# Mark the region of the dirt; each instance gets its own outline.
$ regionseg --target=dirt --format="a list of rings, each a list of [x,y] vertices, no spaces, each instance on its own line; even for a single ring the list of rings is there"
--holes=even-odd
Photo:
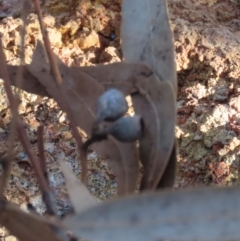
[[[119,42],[119,33],[117,34],[120,18],[120,3],[116,1],[112,3],[110,7],[108,3],[100,2],[80,1],[78,6],[74,1],[46,1],[44,7],[42,7],[44,15],[44,21],[46,25],[54,52],[69,66],[79,66],[94,65],[98,63],[102,63],[119,62],[121,53]],[[65,214],[70,208],[70,204],[68,200],[64,183],[64,179],[57,161],[59,154],[67,162],[79,179],[81,175],[81,168],[79,164],[79,159],[75,141],[72,136],[65,114],[61,111],[53,100],[44,98],[21,91],[21,104],[19,108],[19,112],[23,118],[28,135],[34,149],[37,153],[37,138],[36,134],[37,128],[40,124],[44,125],[44,145],[50,183],[57,197],[57,208],[60,216]],[[14,152],[15,151],[16,156],[13,164],[13,168],[5,195],[7,199],[18,204],[25,209],[27,204],[31,203],[39,213],[44,213],[46,209],[42,201],[41,195],[29,161],[20,143],[16,140]],[[8,64],[16,64],[20,62],[19,52],[20,50],[20,32],[22,28],[22,22],[19,16],[21,5],[17,2],[3,1],[0,6],[0,11],[4,16],[0,24],[0,32],[3,33],[3,42],[5,54]],[[90,151],[88,155],[89,162],[88,187],[90,191],[99,201],[108,199],[116,195],[116,184],[115,177],[110,171],[107,165],[106,161],[97,156],[95,152]],[[0,82],[1,99],[0,100],[0,153],[4,154],[7,150],[11,118],[8,103],[2,82]],[[32,54],[36,44],[36,40],[41,37],[38,20],[33,7],[28,19],[27,33],[25,40],[25,59],[26,63],[30,63]]]
[[[177,120],[176,133],[178,144],[178,171],[175,187],[210,185],[234,185],[239,183],[240,121],[240,85],[238,80],[240,72],[240,5],[239,1],[221,0],[168,0],[169,14],[172,30],[174,34],[178,80]],[[121,22],[121,0],[107,1],[103,0],[57,1],[46,0],[43,9],[45,23],[47,27],[54,52],[69,66],[82,66],[116,62],[121,61],[120,35],[119,27]],[[60,153],[78,176],[81,175],[75,143],[70,133],[67,120],[54,101],[22,92],[22,100],[20,111],[33,146],[36,150],[36,129],[41,122],[45,127],[45,151],[51,183],[57,195],[59,213],[64,214],[69,209],[63,177],[55,158]],[[29,162],[20,144],[16,142],[15,150],[16,154],[9,186],[5,194],[8,199],[25,207],[27,202],[31,202],[36,208],[38,212],[43,213],[45,209]],[[9,64],[19,63],[20,33],[22,22],[19,18],[20,8],[19,1],[2,0],[0,6],[0,31],[3,35],[3,41],[7,60]],[[116,184],[114,175],[110,172],[105,161],[101,159],[93,151],[89,155],[89,188],[98,200],[107,200],[116,194]],[[9,132],[10,114],[2,83],[0,81],[0,153],[5,153]],[[37,39],[41,37],[37,18],[32,7],[32,12],[28,19],[28,23],[26,39],[26,62],[29,63]]]
[[[239,91],[239,37],[240,32],[239,23],[239,3],[231,1],[169,1],[169,9],[175,41],[179,89],[178,98],[178,121],[176,131],[179,148],[179,173],[177,186],[202,185],[231,185],[239,182],[239,130],[239,113],[238,109]]]

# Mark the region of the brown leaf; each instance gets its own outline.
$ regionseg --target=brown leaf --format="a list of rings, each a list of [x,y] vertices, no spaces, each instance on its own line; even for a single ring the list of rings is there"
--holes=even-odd
[[[176,173],[177,159],[177,144],[175,139],[175,143],[170,157],[166,168],[164,173],[157,186],[158,189],[163,188],[169,188],[173,187],[175,180]]]
[[[84,240],[115,241],[123,241],[127,240],[136,241],[177,240],[181,241],[202,240],[216,241],[223,240],[240,240],[240,234],[239,226],[240,220],[240,207],[239,203],[240,193],[239,187],[224,187],[218,188],[207,188],[171,191],[173,190],[150,193],[143,193],[138,195],[134,195],[106,202],[102,204],[77,215],[64,219],[62,225],[66,229],[72,231],[74,236],[83,238]]]
[[[154,78],[149,84],[139,81],[139,85],[141,85],[141,90],[144,90],[143,94],[147,100],[143,106],[143,102],[138,99],[133,99],[136,113],[143,115],[145,125],[147,126],[144,138],[140,142],[140,158],[144,167],[144,173],[141,185],[141,190],[156,188],[164,172],[169,160],[172,151],[175,132],[175,100],[172,87],[168,82],[159,83],[158,79]],[[150,112],[149,108],[153,108]]]
[[[72,113],[74,113],[75,121],[79,127],[89,135],[91,133],[92,125],[94,121],[94,114],[98,97],[103,93],[104,89],[102,85],[92,77],[76,68],[69,68],[58,59],[59,68],[63,79],[69,106],[70,106]],[[95,144],[95,150],[104,158],[109,159],[110,166],[117,177],[118,185],[118,193],[123,194],[134,191],[136,188],[139,170],[138,166],[138,162],[136,154],[136,147],[134,143],[126,144],[122,144],[113,138],[109,138],[107,141]],[[60,107],[64,109],[63,100],[57,91],[57,88],[50,73],[50,69],[45,57],[43,47],[39,41],[34,53],[32,63],[26,67],[34,76],[39,78],[39,82],[46,87],[51,96],[57,101]]]
[[[123,91],[127,95],[131,95],[135,113],[143,117],[146,128],[144,137],[140,141],[140,159],[144,166],[144,175],[142,183],[142,189],[152,189],[156,187],[164,172],[171,154],[174,142],[175,128],[175,120],[176,116],[175,109],[175,95],[171,83],[167,82],[160,82],[157,77],[150,68],[143,64],[136,64],[117,63],[109,65],[90,67],[84,67],[80,69],[97,80],[105,86],[111,88],[116,87]],[[168,178],[173,179],[173,177]]]
[[[96,200],[89,192],[84,184],[77,179],[72,171],[67,166],[63,161],[60,161],[61,169],[64,175],[66,182],[67,190],[73,205],[76,212],[79,213],[89,208],[98,204]]]
[[[25,212],[15,205],[10,203],[2,202],[0,204],[0,224],[4,226],[9,230],[12,235],[16,236],[19,240],[24,241],[43,241],[41,240],[48,241],[60,241],[53,233],[49,227],[51,224],[51,222],[47,221],[44,217],[38,216],[34,214]]]
[[[175,106],[173,105],[176,101],[177,84],[173,38],[168,18],[166,2],[165,0],[152,0],[154,1],[139,0],[137,3],[131,0],[124,0],[122,6],[122,19],[121,31],[123,55],[126,62],[135,63],[143,63],[151,67],[160,80],[161,83],[158,87],[156,82],[152,88],[158,88],[162,99],[160,101],[163,103],[153,102],[150,98],[156,100],[157,96],[153,97],[151,94],[146,97],[152,105],[153,109],[158,110],[158,116],[156,110],[157,133],[163,132],[167,135],[161,135],[161,139],[157,139],[156,141],[161,142],[161,149],[172,149],[173,137],[171,127],[173,131],[175,127]],[[142,189],[149,188],[148,180],[153,173],[159,170],[161,174],[163,169],[168,161],[169,155],[161,156],[149,157],[149,164],[146,158],[144,158],[143,164],[146,170],[142,184]],[[160,171],[154,163],[157,161],[161,161],[164,163],[161,167]],[[172,93],[168,86],[163,84],[162,83],[167,83],[172,86]],[[171,117],[174,119],[169,119],[170,123],[167,123],[167,118]],[[161,130],[167,128],[169,132]],[[156,161],[151,162],[151,158]],[[170,185],[172,180],[168,180]],[[176,160],[176,157],[170,161]]]
[[[109,137],[108,140],[104,141],[100,143],[95,143],[92,148],[98,153],[105,157],[108,161],[109,166],[113,171],[117,178],[117,184],[118,194],[123,195],[121,194],[126,194],[136,191],[139,174],[139,165],[137,157],[137,151],[135,143],[122,143],[116,140],[112,137]]]
[[[31,73],[27,68],[27,66],[23,66],[23,77],[21,86],[22,90],[24,90],[30,93],[42,96],[51,97],[51,96],[47,91],[45,86],[41,84],[37,78],[31,74]],[[11,83],[11,85],[16,86],[17,80],[17,74],[19,67],[20,66],[14,66],[8,65],[8,70],[9,76]],[[3,78],[1,71],[0,73],[0,78]]]
[[[86,120],[82,122],[80,127],[88,133],[90,133],[94,117],[95,101],[94,97],[100,95],[104,89],[93,78],[89,77],[85,74],[75,76],[73,72],[73,74],[68,73],[67,69],[63,69],[64,66],[62,65],[60,70],[61,72],[61,76],[64,80],[63,84],[66,90],[67,100],[69,105],[71,109],[74,113],[80,113],[84,116]],[[44,48],[39,40],[37,46],[34,52],[31,64],[27,66],[28,70],[36,77],[38,78],[40,83],[45,86],[47,90],[50,94],[57,102],[61,108],[64,108],[63,99],[59,94],[57,90],[58,89],[51,74],[50,67],[46,59]],[[82,82],[76,82],[75,79],[80,79]],[[81,96],[79,93],[80,91],[84,93]],[[41,75],[41,78],[37,77]]]
[[[175,98],[171,89],[167,82],[159,83],[157,78],[153,73],[151,69],[143,64],[114,63],[114,64],[85,67],[80,68],[76,67],[69,68],[69,71],[76,76],[80,76],[82,72],[95,79],[107,89],[115,87],[123,91],[125,95],[132,95],[134,106],[136,113],[143,117],[147,127],[148,131],[145,136],[141,141],[141,152],[143,156],[141,159],[148,167],[145,173],[151,173],[151,166],[158,165],[158,167],[152,179],[147,181],[146,176],[143,182],[148,182],[150,186],[156,186],[162,175],[165,168],[172,149],[174,136],[175,114]],[[116,145],[108,140],[103,142],[94,144],[94,148],[98,153],[104,157],[109,158],[115,154],[116,158],[112,158],[109,161],[110,166],[118,178],[124,171],[124,165],[133,165],[134,167],[131,172],[132,174],[136,173],[137,162],[128,162],[123,164],[119,153]],[[147,93],[152,103],[155,103],[157,107],[157,111],[154,111],[149,102],[144,96],[137,94],[136,84]],[[75,84],[80,86],[81,77],[75,79]],[[156,122],[159,121],[159,117],[155,116],[161,116],[161,131]],[[85,119],[79,118],[79,126],[83,126]],[[118,183],[118,188],[123,191],[125,184]],[[122,153],[131,156],[136,154],[131,153],[129,154],[123,151]],[[130,150],[136,148],[128,146]],[[127,183],[135,184],[129,180]],[[80,111],[77,116],[82,116]],[[157,136],[157,128],[160,133]],[[118,145],[126,145],[118,142]],[[165,146],[161,146],[164,141]],[[154,179],[156,183],[152,184]],[[30,81],[34,81],[33,77]],[[132,178],[136,181],[136,177]],[[73,102],[78,104],[78,101]],[[153,149],[155,152],[151,153]],[[149,164],[148,166],[148,160],[150,160]],[[60,71],[63,69],[61,66]],[[165,148],[168,144],[169,146]]]
[[[138,0],[137,4],[131,0],[124,0],[122,6],[122,17],[121,34],[123,55],[126,62],[133,63],[141,62],[146,64],[153,69],[161,81],[166,81],[171,82],[176,93],[177,89],[177,84],[173,38],[168,18],[167,8],[165,0],[154,0],[150,1],[142,0]],[[142,14],[143,10],[145,14]]]

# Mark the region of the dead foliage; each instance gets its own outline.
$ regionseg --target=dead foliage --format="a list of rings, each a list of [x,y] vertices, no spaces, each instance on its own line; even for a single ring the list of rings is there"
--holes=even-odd
[[[225,188],[179,191],[175,192],[171,189],[174,183],[177,151],[175,140],[176,104],[177,85],[172,34],[169,25],[166,3],[164,0],[155,0],[151,1],[141,0],[137,2],[130,0],[123,0],[122,11],[123,20],[121,29],[122,45],[124,61],[120,63],[77,68],[66,66],[52,51],[48,35],[43,23],[39,2],[35,0],[34,3],[39,20],[44,42],[38,41],[30,65],[24,64],[24,41],[22,41],[22,64],[18,66],[7,66],[2,46],[0,46],[0,76],[3,80],[12,113],[11,141],[9,147],[13,146],[14,135],[17,134],[28,156],[36,175],[47,209],[47,216],[41,217],[31,211],[27,213],[4,199],[4,193],[11,167],[13,156],[11,151],[1,159],[3,173],[0,180],[0,224],[4,226],[20,240],[70,240],[72,236],[92,240],[145,240],[198,240],[240,239],[240,234],[238,226],[240,219],[237,201],[239,197],[239,190],[235,188]],[[77,180],[74,175],[59,158],[59,162],[66,180],[66,185],[70,199],[74,208],[74,213],[61,220],[57,215],[55,197],[50,187],[47,175],[43,144],[43,127],[38,127],[38,144],[39,158],[34,154],[24,128],[23,122],[18,113],[19,94],[12,92],[11,85],[32,93],[53,98],[67,115],[70,122],[73,135],[77,142],[82,168],[82,180]],[[87,163],[86,154],[90,145],[101,157],[107,159],[110,167],[117,178],[117,187],[119,198],[102,204],[97,203],[87,189]],[[124,97],[131,96],[135,115],[128,117],[124,116],[128,108]],[[140,162],[143,168],[139,194],[132,195],[136,191],[140,175]],[[81,132],[88,134],[88,140],[84,143]],[[23,7],[22,17],[26,19],[28,12]],[[156,191],[156,189],[171,188],[167,191]],[[71,230],[72,235],[66,233]],[[27,2],[23,1],[25,7]],[[24,29],[22,34],[24,40]]]

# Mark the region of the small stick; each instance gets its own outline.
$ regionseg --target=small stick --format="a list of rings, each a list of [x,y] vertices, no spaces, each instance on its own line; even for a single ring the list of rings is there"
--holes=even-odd
[[[43,134],[44,128],[42,125],[38,127],[37,132],[38,147],[39,159],[40,167],[43,174],[45,178],[48,183],[49,184],[47,172],[46,161],[44,153]]]
[[[4,191],[4,188],[7,182],[8,177],[11,167],[11,161],[13,157],[14,142],[16,134],[16,128],[18,116],[18,106],[20,99],[20,91],[22,83],[23,70],[23,66],[25,53],[24,49],[25,41],[26,30],[27,12],[28,14],[30,8],[28,0],[24,0],[23,3],[22,9],[23,27],[21,37],[20,63],[20,67],[18,69],[16,81],[16,86],[19,90],[15,92],[15,97],[13,94],[11,90],[11,86],[10,86],[4,81],[4,83],[5,89],[10,103],[10,107],[12,114],[12,119],[10,129],[10,133],[8,151],[6,156],[4,159],[4,164],[2,161],[2,165],[4,166],[4,172],[2,178],[2,180],[0,186],[0,197]],[[0,51],[1,61],[2,59],[1,68],[1,72],[4,80],[6,80],[10,81],[7,72],[5,56],[3,52],[3,46],[1,41]]]
[[[38,160],[36,156],[33,152],[28,138],[25,130],[24,129],[22,121],[19,118],[18,120],[18,124],[17,128],[21,142],[30,160],[34,171],[37,178],[39,182],[39,185],[43,195],[49,202],[46,203],[47,208],[50,212],[52,214],[56,213],[54,202],[54,198],[51,190],[48,185],[39,165]]]
[[[42,171],[40,170],[37,158],[34,154],[31,148],[31,145],[28,138],[22,121],[18,113],[18,109],[15,108],[15,98],[12,91],[9,77],[6,66],[6,61],[3,49],[2,43],[2,39],[0,39],[0,61],[2,61],[0,64],[0,72],[4,81],[4,85],[5,89],[10,105],[12,112],[14,112],[14,107],[16,111],[16,128],[19,135],[20,140],[31,162],[33,169],[38,180],[39,184],[43,197],[43,199],[46,205],[48,212],[56,215],[55,198],[52,191],[49,186],[44,176]],[[3,195],[9,175],[11,168],[12,162],[9,158],[8,161],[3,162],[4,171],[1,178],[0,187],[0,200],[3,200],[4,196]],[[66,235],[64,231],[56,227],[52,226],[51,227],[53,231],[61,241],[69,241],[69,239]]]
[[[72,133],[74,137],[76,140],[80,156],[81,160],[82,168],[81,179],[82,183],[84,183],[87,187],[88,182],[88,178],[87,175],[88,171],[87,162],[87,157],[86,153],[82,148],[83,145],[82,138],[79,133],[75,124],[74,126],[73,124],[72,129]]]
[[[25,131],[23,127],[22,123],[19,118],[18,125],[18,130],[20,139],[23,146],[31,162],[37,178],[38,179],[44,202],[46,205],[47,210],[50,215],[54,215],[57,216],[57,212],[56,207],[55,205],[56,201],[55,197],[45,178],[43,173],[38,163],[37,157],[34,154],[31,148],[31,145],[28,139]],[[51,226],[51,228],[55,234],[59,237],[60,240],[65,241],[69,241],[69,238],[68,238],[63,230],[57,227]]]
[[[43,199],[45,200],[46,205],[49,212],[55,214],[56,212],[55,206],[54,204],[55,198],[47,183],[45,178],[44,178],[43,174],[40,170],[37,159],[33,152],[31,148],[31,145],[29,141],[22,122],[18,114],[16,117],[16,127],[19,134],[19,137],[24,148],[31,162],[34,171],[37,178],[39,182],[39,185],[43,195]],[[2,43],[0,39],[0,57],[3,63],[0,66],[0,70],[4,79],[4,84],[5,88],[10,104],[11,109],[14,108],[14,96],[11,89],[10,82],[7,71],[6,66],[5,56],[3,52]],[[0,189],[0,198],[2,199],[3,197],[4,189],[6,185],[11,167],[11,159],[7,159],[9,160],[2,162],[4,171],[3,169],[3,174],[1,178]]]
[[[49,60],[51,68],[52,73],[57,84],[60,89],[61,89],[62,83],[63,82],[58,68],[53,54],[52,52],[50,40],[49,39],[47,30],[45,28],[43,20],[42,12],[41,12],[39,0],[34,0],[37,15],[39,20],[40,28],[42,33],[43,39],[47,53]]]
[[[6,60],[5,55],[3,51],[2,37],[1,35],[0,44],[0,72],[2,77],[4,81],[4,86],[9,102],[12,113],[14,112],[15,104],[16,103],[15,98],[12,92],[9,78],[6,65]],[[3,198],[4,191],[7,184],[8,177],[11,170],[12,162],[12,150],[10,150],[7,155],[2,162],[3,174],[2,172],[0,183],[0,199]]]
[[[39,166],[41,171],[48,186],[46,190],[42,190],[43,199],[46,205],[47,211],[50,215],[56,215],[56,210],[55,205],[56,201],[53,193],[49,185],[49,182],[47,172],[46,161],[44,153],[43,133],[44,128],[43,126],[39,126],[37,130],[38,149],[39,155]]]
[[[17,111],[17,113],[16,128],[18,132],[21,142],[31,162],[34,171],[37,178],[39,182],[40,189],[41,189],[44,197],[45,195],[49,201],[53,200],[52,195],[48,193],[50,192],[49,188],[45,179],[42,172],[40,170],[38,163],[38,161],[31,148],[31,145],[29,141],[21,119],[20,118]],[[13,111],[15,98],[12,91],[10,83],[10,80],[7,72],[5,56],[3,52],[2,42],[0,39],[0,60],[1,58],[2,62],[0,65],[0,70],[2,77],[3,75],[5,89],[10,105],[11,110]],[[7,159],[9,160],[5,161],[3,166],[4,168],[3,174],[1,180],[2,178],[0,185],[0,194],[2,198],[4,190],[4,189],[6,185],[10,170],[11,170],[11,159]],[[49,207],[50,211],[52,208],[52,212],[56,212],[50,203]]]
[[[63,102],[64,104],[63,108],[64,108],[69,118],[71,127],[72,127],[72,131],[73,135],[76,140],[79,152],[82,165],[82,181],[86,186],[87,184],[87,161],[86,154],[82,149],[83,142],[80,134],[77,129],[77,126],[74,115],[68,105],[67,97],[64,89],[63,82],[62,78],[61,77],[60,72],[55,59],[52,51],[50,42],[47,31],[45,28],[43,20],[42,12],[41,12],[39,0],[34,0],[37,15],[38,15],[39,22],[46,50],[49,60],[51,68],[52,74],[58,87],[60,93],[59,93],[65,101]]]

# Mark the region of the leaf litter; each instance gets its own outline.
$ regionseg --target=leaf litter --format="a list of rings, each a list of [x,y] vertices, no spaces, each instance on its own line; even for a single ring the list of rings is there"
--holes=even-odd
[[[142,106],[146,106],[145,110],[149,112],[149,109],[152,109],[151,119],[148,112],[145,115],[145,121],[147,125],[154,128],[146,129],[146,131],[144,139],[140,141],[140,152],[140,158],[143,163],[145,170],[142,186],[143,189],[148,188],[155,188],[160,180],[169,159],[174,140],[175,110],[175,100],[174,91],[176,79],[174,65],[174,61],[172,61],[172,67],[163,69],[171,69],[172,76],[167,73],[162,73],[165,79],[171,79],[172,87],[168,82],[158,83],[160,81],[151,81],[151,85],[147,86],[153,90],[148,90],[149,93],[146,93],[146,81],[141,81],[134,71],[126,79],[129,83],[129,78],[131,78],[132,85],[126,84],[126,86],[123,79],[124,72],[120,74],[122,88],[121,86],[120,88],[125,90],[125,93],[135,93],[135,97],[133,94],[133,101],[137,114],[144,115]],[[147,51],[142,54],[146,56],[144,60],[146,64],[152,64],[154,68],[159,69],[155,66],[158,60],[159,62],[158,66],[164,66],[168,64],[163,57],[159,61],[159,58],[154,56],[150,57],[153,53],[151,51]],[[170,51],[172,47],[172,38],[171,34],[167,34],[167,50],[164,54],[165,58],[169,52],[168,58],[173,59],[173,51]],[[127,42],[125,46],[125,32],[130,31],[130,30],[124,28],[124,21],[123,24],[122,32],[123,38],[123,53],[125,48],[131,48],[131,40],[127,38]],[[166,11],[161,10],[166,8],[164,4],[155,14],[161,13],[158,21],[167,20]],[[157,146],[151,147],[151,143],[155,136],[156,139],[155,144]],[[157,92],[157,88],[159,91],[163,89],[162,93],[153,94],[149,91]],[[154,120],[155,118],[156,124],[155,128],[149,120]],[[167,103],[172,106],[168,108],[168,114],[165,107]],[[97,75],[96,79],[101,82],[101,76]],[[107,76],[102,76],[106,85]],[[80,69],[77,75],[81,77],[82,72]],[[169,29],[168,22],[164,29],[164,30]],[[141,62],[141,59],[135,59],[134,62]],[[154,63],[150,61],[151,58],[155,58]],[[155,43],[156,39],[150,39],[149,42],[153,41]],[[92,103],[89,99],[84,103]],[[63,63],[59,69],[64,69]],[[156,36],[147,33],[148,36]],[[139,103],[139,95],[142,97]],[[152,98],[158,98],[158,100],[152,100]],[[173,120],[170,126],[169,120]],[[156,129],[159,135],[155,135]],[[104,74],[110,75],[109,71]],[[92,77],[95,72],[95,68],[92,74]],[[155,165],[160,165],[157,169]],[[142,49],[141,45],[137,48]],[[154,169],[155,174],[151,173]],[[114,74],[116,73],[114,68],[113,70]],[[90,123],[88,130],[90,129],[91,125]],[[145,22],[146,18],[141,21]],[[132,52],[126,50],[127,53]],[[95,149],[99,152],[99,148]],[[136,95],[137,91],[140,94]],[[142,44],[149,44],[145,42]],[[99,66],[103,68],[106,66]],[[73,75],[74,71],[70,73]],[[158,104],[162,104],[162,107]],[[163,50],[160,46],[161,51]],[[139,105],[140,108],[136,107]],[[71,70],[76,70],[76,68]]]
[[[70,108],[71,108],[75,116],[75,120],[83,130],[83,131],[90,135],[94,120],[94,113],[96,113],[96,107],[97,99],[103,92],[103,87],[91,77],[81,72],[76,75],[76,72],[69,72],[68,67],[59,61],[60,69],[66,88]],[[117,177],[119,194],[127,193],[135,190],[138,177],[135,173],[138,172],[138,165],[132,165],[127,163],[137,163],[135,147],[133,143],[127,144],[123,144],[112,138],[110,138],[104,143],[98,143],[96,148],[94,148],[103,158],[110,159],[111,162],[110,166]],[[51,93],[60,106],[62,106],[62,99],[56,91],[56,86],[53,81],[44,54],[44,49],[39,41],[35,51],[32,63],[27,67],[35,77],[41,76],[40,82],[44,80],[43,85],[47,86],[47,90]],[[42,61],[38,61],[40,57]],[[81,81],[75,81],[79,79]],[[127,167],[130,165],[131,168]],[[136,180],[129,180],[134,179]]]
[[[171,240],[235,240],[240,238],[239,229],[239,206],[237,202],[239,195],[239,188],[215,188],[172,191],[174,190],[141,193],[137,195],[116,199],[110,202],[90,208],[84,212],[80,207],[80,212],[75,215],[67,217],[60,225],[55,223],[57,228],[65,227],[65,229],[73,231],[76,236],[93,240],[125,240],[130,238],[132,240],[160,240],[164,239]],[[135,67],[141,65],[140,70],[140,74],[136,75],[137,71],[132,71],[132,65],[127,79],[123,85],[119,84],[120,88],[123,92],[131,95],[136,109],[141,105],[143,109],[138,111],[144,116],[149,112],[149,117],[154,118],[156,123],[146,130],[146,135],[140,142],[140,158],[142,162],[148,163],[152,154],[154,163],[159,157],[159,149],[164,151],[163,161],[165,168],[160,167],[161,172],[153,181],[149,178],[143,182],[146,188],[152,189],[159,186],[164,187],[172,185],[176,161],[176,147],[174,143],[174,136],[168,137],[167,141],[164,139],[165,144],[171,142],[165,149],[163,144],[154,143],[155,139],[151,139],[154,129],[163,136],[161,122],[166,123],[167,117],[173,117],[174,109],[166,110],[156,107],[155,101],[163,99],[163,104],[167,99],[173,107],[175,96],[174,86],[169,79],[161,79],[161,72],[157,74],[156,62],[147,56],[140,60],[147,60],[144,64],[149,65],[149,67],[136,63]],[[18,217],[26,219],[23,223],[32,227],[34,231],[42,237],[36,227],[37,225],[40,230],[44,231],[41,225],[38,226],[38,218],[33,215],[23,214],[19,209],[14,211],[8,202],[8,208],[0,214],[0,219],[6,227],[10,223],[9,229],[16,225],[16,230],[11,231],[24,240],[31,240],[34,238],[25,229],[21,227],[21,223],[15,224],[11,217]],[[157,146],[156,151],[150,151],[143,145],[153,143]],[[159,86],[163,87],[164,93],[161,92],[159,99],[156,97]],[[149,83],[158,84],[154,90],[147,86]],[[46,219],[41,218],[42,225],[50,223]],[[149,76],[142,72],[141,68],[146,70],[152,74]],[[54,240],[48,232],[45,240]],[[162,81],[165,85],[159,85],[159,77]],[[148,7],[156,7],[148,2]],[[123,191],[126,193],[127,189],[124,185]],[[103,83],[105,80],[108,73],[105,73]],[[167,178],[167,174],[171,175],[170,179]],[[20,225],[21,231],[17,230]],[[170,127],[167,131],[171,133]],[[145,80],[152,78],[152,81]],[[108,85],[112,85],[109,80]],[[160,3],[165,4],[164,0]],[[143,54],[150,52],[147,47],[148,51]],[[105,86],[102,83],[104,91]],[[135,62],[139,62],[138,58]],[[115,75],[119,73],[115,71]]]
[[[62,222],[50,223],[56,228],[62,231],[62,227],[73,232],[76,237],[92,240],[140,240],[161,240],[165,239],[176,240],[234,240],[240,238],[239,227],[239,206],[237,202],[239,195],[239,188],[235,187],[227,188],[211,188],[188,190],[172,190],[152,192],[155,188],[172,187],[175,175],[177,150],[175,141],[174,130],[176,115],[175,111],[176,93],[176,77],[172,37],[169,25],[165,1],[153,1],[151,5],[148,1],[140,1],[138,7],[125,0],[123,4],[123,22],[122,35],[124,62],[105,66],[69,68],[60,61],[57,61],[60,71],[68,102],[78,127],[83,129],[89,137],[94,135],[93,127],[98,99],[108,88],[117,88],[126,96],[130,95],[133,103],[134,113],[142,117],[144,124],[144,131],[143,136],[139,137],[139,149],[135,143],[123,143],[118,141],[113,136],[126,134],[113,128],[120,122],[122,117],[110,124],[109,130],[99,124],[98,128],[103,128],[106,134],[107,140],[97,142],[92,146],[100,155],[111,160],[109,164],[117,175],[119,195],[126,195],[96,206],[91,196],[84,185],[76,185],[76,179],[64,168],[66,180],[70,197],[77,213],[67,217]],[[51,70],[43,54],[43,47],[38,43],[32,63],[26,66],[29,79],[35,79],[35,84],[40,84],[43,95],[49,95],[55,99],[64,111],[69,112],[58,93],[56,86],[51,75]],[[138,42],[128,34],[134,33],[135,25],[127,24],[133,14],[139,13],[141,9],[147,9],[145,16],[135,15],[140,18],[137,22],[143,24],[145,32],[136,32],[139,37]],[[135,195],[125,196],[136,190],[139,171],[138,157],[144,168],[141,190],[149,190]],[[27,225],[32,220],[32,226],[37,225],[37,218],[29,214],[26,218]],[[4,211],[7,215],[7,219],[2,213],[0,217],[3,222],[9,219],[11,223],[10,209]],[[33,238],[24,232],[17,232],[18,236],[27,240]],[[12,216],[23,218],[25,214],[18,210]],[[32,85],[32,92],[37,92],[36,85]],[[47,220],[42,218],[42,224],[49,225]],[[85,194],[81,197],[73,194],[76,192]],[[78,111],[79,106],[86,112]],[[46,241],[51,237],[47,234]],[[87,118],[90,123],[85,123]],[[125,138],[117,138],[125,141]],[[129,12],[125,10],[126,5]],[[85,200],[81,203],[81,198]]]

